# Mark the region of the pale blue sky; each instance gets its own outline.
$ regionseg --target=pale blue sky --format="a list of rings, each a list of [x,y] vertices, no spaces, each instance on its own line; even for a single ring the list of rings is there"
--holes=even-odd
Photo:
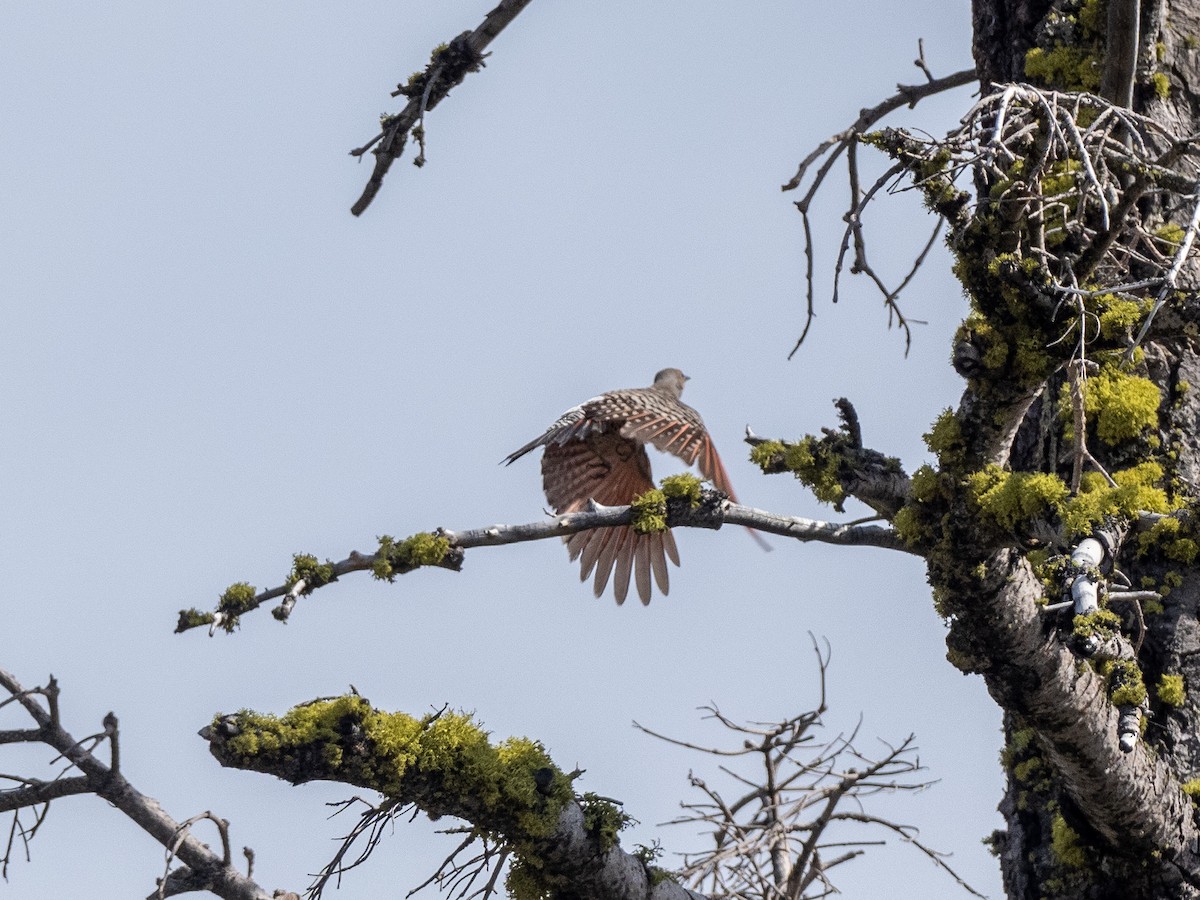
[[[671,595],[644,607],[593,598],[557,541],[470,552],[462,574],[423,570],[389,585],[352,577],[302,602],[287,627],[259,612],[233,637],[171,634],[179,607],[209,607],[231,581],[277,585],[297,551],[338,559],[380,534],[537,520],[544,507],[536,459],[496,465],[569,406],[606,389],[646,384],[657,369],[675,365],[693,376],[684,398],[704,414],[744,502],[781,513],[833,517],[789,478],[758,476],[739,440],[747,422],[762,435],[795,436],[836,423],[831,399],[848,395],[858,407],[867,443],[916,467],[927,457],[919,435],[962,388],[948,364],[949,336],[966,309],[940,249],[904,301],[918,326],[909,358],[865,280],[847,280],[838,307],[822,299],[809,343],[785,360],[803,321],[801,220],[779,188],[811,147],[918,72],[911,64],[919,36],[937,75],[970,66],[967,0],[909,5],[857,0],[836,9],[810,2],[572,3],[538,0],[493,44],[493,57],[430,116],[427,167],[397,163],[374,206],[359,220],[347,213],[370,171],[346,154],[369,137],[395,83],[423,65],[432,46],[478,24],[491,2],[5,4],[0,9],[0,237],[5,247],[2,375],[0,662],[29,685],[58,676],[66,727],[82,737],[112,708],[122,723],[124,772],[179,820],[208,809],[231,820],[235,847],[254,847],[260,884],[302,890],[347,827],[322,805],[351,793],[333,784],[300,787],[218,768],[195,733],[217,711],[276,710],[354,685],[379,706],[418,714],[446,703],[475,711],[494,734],[541,738],[560,765],[588,770],[579,788],[621,799],[641,824],[625,839],[683,851],[700,843],[681,829],[656,829],[688,795],[686,773],[711,764],[634,732],[631,719],[684,738],[720,740],[694,709],[712,700],[733,717],[780,719],[816,701],[808,631],[832,642],[830,732],[862,725],[864,751],[914,732],[936,787],[877,807],[914,826],[980,889],[999,895],[999,873],[979,840],[998,825],[1000,720],[981,683],[950,668],[919,560],[892,553],[774,542],[766,556],[739,530],[682,533]],[[162,849],[94,797],[62,800],[2,891],[9,898],[145,897],[162,865]],[[403,897],[449,849],[426,822],[397,830],[334,897]],[[848,898],[955,896],[953,885],[917,852],[892,842],[836,874]],[[874,261],[896,278],[932,224],[912,194],[891,198],[869,216]],[[837,180],[816,216],[825,299],[846,188]],[[971,103],[962,90],[892,119],[936,132],[950,127]],[[5,747],[0,771],[39,774],[29,756]],[[679,471],[675,460],[654,459],[657,475]]]

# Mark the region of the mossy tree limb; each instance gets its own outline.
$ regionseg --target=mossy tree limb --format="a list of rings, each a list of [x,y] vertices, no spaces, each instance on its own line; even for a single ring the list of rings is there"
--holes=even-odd
[[[837,512],[842,512],[844,498],[853,497],[876,511],[881,517],[891,520],[908,500],[911,487],[910,480],[899,459],[864,447],[857,414],[849,400],[841,398],[835,401],[842,423],[839,428],[824,428],[821,437],[810,435],[795,441],[769,440],[748,432],[745,441],[752,446],[751,459],[766,474],[789,472],[811,489],[818,500],[832,504]]]
[[[260,591],[244,581],[233,585],[222,594],[214,613],[190,608],[180,611],[175,633],[205,627],[233,632],[239,625],[241,616],[279,598],[281,603],[271,611],[276,619],[286,622],[299,598],[354,572],[371,572],[385,581],[427,566],[461,571],[466,549],[564,537],[581,531],[633,524],[636,513],[632,506],[610,507],[595,505],[589,510],[561,515],[533,523],[491,526],[455,532],[444,529],[420,533],[400,541],[385,535],[380,540],[380,551],[369,555],[353,550],[346,559],[321,565],[319,580],[311,584],[296,575],[295,565],[284,584]],[[666,527],[719,529],[725,524],[739,525],[804,542],[813,541],[845,546],[870,546],[906,552],[914,552],[890,527],[837,523],[779,514],[730,503],[721,492],[702,487],[697,498],[664,494]],[[315,558],[301,554],[297,558],[311,561]]]
[[[522,900],[563,895],[579,900],[694,900],[698,896],[668,879],[655,878],[644,861],[622,849],[615,839],[620,817],[598,816],[595,799],[581,804],[572,791],[572,775],[556,767],[539,743],[517,737],[496,744],[469,716],[445,711],[420,718],[376,710],[361,696],[351,695],[302,704],[280,717],[248,712],[217,716],[201,733],[221,765],[269,774],[297,784],[315,780],[335,781],[383,793],[388,803],[421,810],[432,817],[455,816],[509,851],[514,862],[509,879],[509,892]]]

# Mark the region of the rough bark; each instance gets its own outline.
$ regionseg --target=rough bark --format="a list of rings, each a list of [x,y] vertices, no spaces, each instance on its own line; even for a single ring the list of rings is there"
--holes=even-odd
[[[1130,754],[1121,753],[1115,740],[1117,712],[1095,667],[1070,651],[1066,618],[1045,614],[1037,605],[1047,592],[1025,557],[1036,541],[998,542],[982,536],[970,501],[950,502],[943,521],[954,556],[931,554],[930,579],[950,615],[950,658],[964,670],[979,672],[1006,715],[1008,789],[1000,808],[1008,827],[993,838],[1009,897],[1168,898],[1200,896],[1200,863],[1195,804],[1181,788],[1200,772],[1200,706],[1192,692],[1200,682],[1200,579],[1195,560],[1169,559],[1144,550],[1134,534],[1116,561],[1135,586],[1171,584],[1159,611],[1148,612],[1137,658],[1152,699],[1143,738]],[[1196,267],[1190,260],[1180,272],[1180,292],[1144,344],[1135,370],[1155,384],[1163,396],[1153,440],[1161,440],[1171,488],[1181,498],[1200,496],[1200,396],[1182,386],[1200,376],[1194,325],[1185,325],[1194,314]],[[1200,2],[1140,3],[1140,40],[1131,92],[1133,108],[1181,137],[1200,132],[1200,55],[1194,49],[1200,30]],[[1085,5],[1099,23],[1115,21],[1130,5],[1121,10],[1093,3],[1029,0],[974,0],[974,52],[982,84],[1039,79],[1025,68],[1028,51],[1081,35],[1076,19]],[[1061,367],[1050,374],[1041,393],[1019,420],[1019,433],[1006,464],[1014,471],[1067,475],[1069,463],[1060,424],[1066,374]],[[988,461],[985,433],[1016,407],[1010,390],[974,370],[957,416],[964,432],[960,473]],[[1196,199],[1176,192],[1160,192],[1141,199],[1129,213],[1144,223],[1171,223],[1186,229]],[[1115,471],[1154,454],[1145,443],[1139,448],[1099,447],[1100,462]],[[1186,691],[1181,705],[1166,704],[1152,687],[1163,674],[1182,675]],[[976,253],[978,263],[1019,243],[959,244],[960,255]],[[975,304],[994,316],[1003,305],[980,280],[971,287]],[[1185,160],[1176,168],[1194,181],[1197,168]],[[1105,24],[1101,24],[1096,66],[1102,66]],[[1043,83],[1048,89],[1079,90],[1079,85]],[[1106,87],[1121,79],[1120,73],[1103,72]],[[976,184],[985,199],[991,184]],[[1074,251],[1068,240],[1059,255]]]

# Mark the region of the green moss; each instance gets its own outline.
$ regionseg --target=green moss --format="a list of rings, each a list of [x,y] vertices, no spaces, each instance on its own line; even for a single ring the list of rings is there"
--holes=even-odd
[[[659,842],[655,840],[652,845],[635,844],[631,854],[649,869],[653,863],[657,861],[662,856],[663,850]]]
[[[1150,379],[1124,373],[1110,366],[1102,369],[1100,373],[1088,379],[1083,386],[1084,408],[1087,417],[1096,424],[1096,435],[1103,442],[1110,445],[1142,437],[1145,431],[1156,426],[1158,422],[1158,412],[1162,397],[1158,388]],[[1064,416],[1072,414],[1069,401],[1064,408]]]
[[[1084,30],[1085,36],[1093,36],[1103,33],[1107,28],[1107,0],[1084,0],[1079,9],[1079,21]]]
[[[295,554],[293,567],[286,584],[289,589],[302,579],[305,583],[305,588],[301,593],[305,595],[309,594],[315,589],[336,580],[332,562],[327,560],[325,564],[320,564],[315,556],[304,554]]]
[[[961,424],[953,410],[947,408],[937,418],[930,429],[923,437],[927,446],[937,457],[940,464],[944,467],[955,467],[962,464],[965,454],[965,443],[963,438]]]
[[[1070,491],[1064,482],[1056,476],[1046,473],[1010,472],[992,464],[985,469],[967,476],[967,485],[972,498],[982,514],[1003,531],[1016,532],[1027,529],[1034,520],[1049,520],[1055,517],[1067,498]]]
[[[505,887],[509,897],[513,900],[552,900],[560,889],[568,885],[565,879],[553,877],[544,872],[539,860],[518,858],[512,861],[505,877]]]
[[[1025,74],[1032,81],[1064,90],[1094,92],[1099,88],[1102,71],[1100,59],[1087,50],[1064,45],[1049,49],[1034,47],[1027,52],[1025,59]]]
[[[1181,786],[1182,791],[1194,801],[1200,799],[1200,778],[1193,778],[1183,783]]]
[[[193,628],[211,625],[215,618],[214,613],[201,611],[195,608],[190,608],[185,610],[180,611],[177,625],[175,631],[179,633]]]
[[[466,811],[481,830],[502,833],[516,845],[553,834],[560,810],[572,795],[569,778],[556,768],[540,743],[516,736],[493,746],[486,732],[467,714],[445,711],[420,718],[374,710],[363,697],[349,695],[295,707],[281,717],[242,711],[235,716],[239,733],[225,740],[224,748],[235,765],[305,780],[320,778],[341,781],[375,790],[403,802],[415,802],[431,816]]]
[[[1093,298],[1094,313],[1099,317],[1101,335],[1105,340],[1114,341],[1124,337],[1136,326],[1140,324],[1152,304],[1149,300],[1140,301],[1123,298],[1113,294],[1103,294]]]
[[[1167,513],[1172,508],[1164,490],[1158,486],[1163,477],[1162,468],[1157,463],[1147,462],[1111,474],[1118,487],[1111,487],[1099,472],[1087,472],[1082,477],[1079,493],[1064,503],[1060,511],[1066,536],[1072,538],[1087,535],[1108,517],[1135,518],[1140,511]]]
[[[255,607],[256,590],[253,586],[245,582],[238,582],[228,587],[219,598],[217,606],[217,611],[222,614],[221,628],[227,632],[232,632],[239,624],[241,615]]]
[[[1063,5],[1060,12],[1053,12],[1048,18],[1060,26],[1039,37],[1039,45],[1026,53],[1025,72],[1028,78],[1045,86],[1062,90],[1096,92],[1100,84],[1107,22],[1106,3],[1102,0],[1084,0],[1084,2]]]
[[[907,546],[915,548],[927,546],[935,540],[938,534],[926,521],[917,509],[912,505],[907,505],[899,510],[893,518],[893,528],[897,535]],[[946,616],[939,610],[939,615]],[[937,606],[935,597],[935,607]]]
[[[839,504],[846,496],[838,476],[838,459],[834,454],[821,452],[817,439],[809,436],[789,447],[785,454],[785,466],[795,473],[796,477],[809,487],[819,501],[832,504]]]
[[[1009,744],[1014,750],[1019,752],[1024,750],[1031,746],[1036,736],[1036,731],[1031,728],[1015,729],[1012,733]]]
[[[1047,198],[1057,198],[1074,192],[1076,188],[1078,175],[1083,171],[1083,164],[1073,158],[1052,163],[1047,169],[1047,174],[1040,179],[1039,183],[1042,195]],[[1026,258],[1036,266],[1036,260],[1032,257]],[[1070,203],[1067,203],[1068,208],[1074,211]]]
[[[1144,615],[1149,616],[1159,615],[1165,611],[1165,605],[1158,599],[1151,599],[1143,602],[1142,605]]]
[[[1158,700],[1165,705],[1173,707],[1180,707],[1184,705],[1186,698],[1184,679],[1183,674],[1165,674],[1160,677],[1155,690]]]
[[[750,461],[761,468],[766,475],[775,470],[771,467],[777,456],[782,456],[785,449],[784,444],[779,441],[765,441],[754,446],[750,452]]]
[[[1160,99],[1165,99],[1169,97],[1171,89],[1170,79],[1164,72],[1156,72],[1151,77],[1151,82],[1155,95]]]
[[[1090,614],[1074,616],[1072,635],[1079,640],[1094,637],[1104,640],[1117,636],[1120,632],[1121,619],[1114,613],[1105,609],[1099,609]]]
[[[685,473],[664,477],[661,482],[662,492],[667,499],[673,499],[686,500],[693,509],[699,506],[701,498],[702,481],[693,475]]]
[[[1013,767],[1013,775],[1016,780],[1023,783],[1028,783],[1035,780],[1043,766],[1042,760],[1036,756],[1024,760]]]
[[[586,793],[577,798],[583,810],[583,825],[586,832],[596,840],[601,852],[606,852],[617,845],[619,832],[632,823],[633,819],[616,804],[593,793]]]
[[[669,881],[673,882],[677,880],[673,873],[660,867],[654,866],[648,866],[647,871],[649,883],[651,890],[664,882]]]
[[[1061,813],[1055,813],[1051,820],[1051,851],[1056,860],[1065,867],[1079,869],[1086,865],[1086,852],[1079,835],[1066,822]]]
[[[919,502],[927,502],[938,496],[941,490],[940,477],[936,471],[929,465],[921,465],[912,475],[910,485],[910,494],[913,499]]]
[[[840,443],[845,438],[819,439],[810,435],[793,442],[768,441],[758,445],[751,450],[751,461],[760,466],[765,474],[783,470],[790,471],[803,483],[811,489],[818,500],[835,505],[839,505],[846,496],[839,477],[839,466],[842,459]]]
[[[437,566],[445,560],[450,548],[449,539],[425,532],[420,532],[398,542],[391,535],[384,535],[379,538],[379,548],[372,569],[374,577],[381,580],[393,581],[396,575],[404,574],[422,566]]]
[[[1181,245],[1185,235],[1185,230],[1179,225],[1175,223],[1166,223],[1154,231],[1155,238],[1164,243],[1171,252],[1176,249]]]
[[[1139,706],[1147,697],[1147,693],[1141,672],[1134,660],[1112,660],[1108,688],[1110,701],[1117,706]]]
[[[1196,560],[1200,547],[1194,534],[1176,517],[1164,517],[1155,522],[1153,526],[1138,536],[1137,547],[1138,556],[1144,556],[1152,551],[1156,551],[1168,559],[1190,565]]]
[[[661,533],[667,530],[667,509],[666,496],[663,490],[657,489],[652,489],[634,498],[631,504],[632,512],[631,527],[639,534]]]

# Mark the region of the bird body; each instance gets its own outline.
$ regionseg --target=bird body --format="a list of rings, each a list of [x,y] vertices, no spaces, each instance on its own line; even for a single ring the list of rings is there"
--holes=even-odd
[[[545,447],[542,462],[543,486],[548,501],[558,515],[583,510],[591,500],[604,505],[625,505],[654,487],[646,443],[678,457],[689,465],[697,462],[702,474],[736,503],[728,476],[699,414],[679,399],[687,377],[678,368],[660,370],[650,387],[610,391],[569,409],[541,435],[505,458],[507,465],[540,446]],[[580,532],[565,538],[571,560],[581,560],[581,581],[595,571],[594,591],[599,598],[612,577],[616,601],[623,604],[632,577],[643,605],[651,598],[651,577],[665,596],[669,587],[667,559],[679,566],[678,552],[671,531],[640,535],[627,525]]]

